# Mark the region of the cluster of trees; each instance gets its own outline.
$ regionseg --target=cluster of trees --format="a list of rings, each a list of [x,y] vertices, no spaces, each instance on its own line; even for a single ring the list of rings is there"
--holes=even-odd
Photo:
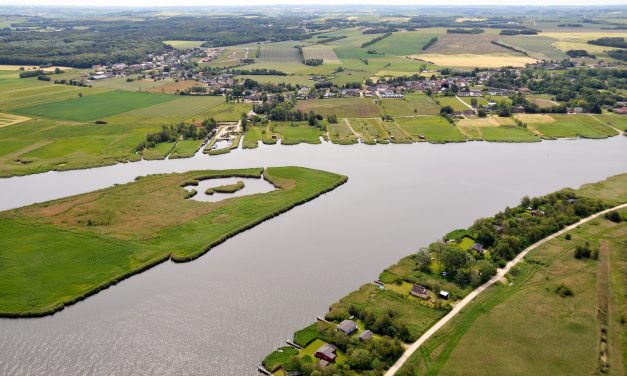
[[[461,286],[469,285],[477,286],[485,282],[496,273],[496,269],[515,257],[519,253],[532,244],[548,236],[581,219],[606,208],[606,204],[600,200],[577,196],[572,190],[565,190],[535,198],[524,197],[518,207],[508,208],[492,217],[477,220],[464,234],[483,246],[484,251],[463,250],[454,243],[434,242],[429,247],[419,250],[413,257],[419,271],[430,272],[433,258],[435,258],[449,279]],[[578,251],[582,257],[593,257],[594,249]]]
[[[158,132],[151,133],[147,134],[145,140],[138,145],[135,150],[139,152],[147,148],[151,148],[160,143],[167,142],[175,142],[179,140],[184,140],[188,139],[195,140],[201,140],[206,138],[209,134],[218,125],[212,117],[203,121],[200,125],[192,124],[183,122],[176,125],[162,126],[162,129]]]
[[[456,34],[479,34],[484,32],[484,30],[480,28],[473,28],[469,29],[463,28],[454,28],[452,29],[447,29],[447,33]]]
[[[587,43],[589,44],[609,47],[622,48],[627,48],[627,43],[624,38],[625,37],[604,37],[588,41]]]
[[[305,59],[304,62],[305,65],[314,66],[318,66],[323,64],[323,59],[315,58],[311,58],[313,59]]]
[[[283,365],[283,369],[288,372],[296,372],[303,376],[354,376],[366,374],[374,376],[381,376],[403,354],[404,349],[400,341],[387,338],[372,338],[365,342],[361,342],[354,336],[350,337],[343,333],[336,331],[332,328],[326,328],[320,332],[320,338],[326,342],[335,344],[339,350],[345,353],[346,358],[343,364],[331,364],[325,367],[320,367],[319,360],[308,355],[301,358],[295,356]]]
[[[537,30],[529,29],[502,29],[499,34],[502,35],[537,35],[538,31]]]
[[[438,37],[433,37],[420,49],[425,50],[426,50],[430,47],[435,43],[438,41]]]
[[[612,50],[610,51],[606,51],[607,55],[615,59],[623,61],[627,61],[627,50]]]
[[[588,51],[579,49],[575,50],[572,49],[565,52],[566,54],[567,55],[572,58],[585,57],[595,58],[595,56],[588,53]]]
[[[369,41],[365,42],[361,45],[361,48],[364,48],[374,44],[392,35],[392,33],[390,32],[386,32],[386,33],[379,36]]]
[[[566,106],[572,107],[582,107],[586,112],[600,113],[603,106],[612,106],[618,101],[625,100],[619,92],[627,88],[627,72],[620,69],[570,69],[563,72],[555,72],[532,68],[526,68],[519,76],[512,70],[504,69],[492,75],[488,81],[487,86],[514,90],[526,86],[535,93],[550,94],[555,97],[555,101],[564,102],[565,106],[557,106],[547,111],[551,112],[566,112]],[[535,108],[530,104],[523,104],[531,113]],[[537,106],[534,112],[538,112]]]
[[[230,74],[245,75],[268,75],[285,76],[289,75],[287,73],[274,69],[260,68],[262,69],[243,70],[245,69],[230,69],[225,71],[225,72]]]
[[[61,79],[59,80],[55,80],[54,83],[57,84],[67,85],[74,86],[84,87],[88,87],[88,85],[82,81],[71,79],[67,80],[65,79]]]

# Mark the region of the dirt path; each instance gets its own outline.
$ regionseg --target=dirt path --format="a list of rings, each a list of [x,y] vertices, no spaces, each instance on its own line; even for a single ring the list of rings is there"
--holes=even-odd
[[[354,135],[359,139],[362,139],[363,141],[363,137],[360,134],[356,132],[346,117],[345,120],[344,118],[346,124]]]
[[[531,245],[520,253],[503,268],[498,270],[496,275],[492,277],[489,281],[474,290],[463,299],[455,304],[454,308],[434,325],[409,347],[399,359],[385,374],[385,376],[393,376],[419,347],[420,348],[427,340],[461,311],[468,304],[481,293],[497,282],[504,279],[506,274],[530,252],[539,246],[587,222],[611,211],[627,207],[627,203],[625,203],[600,212],[585,218],[576,223],[569,226]]]
[[[624,132],[607,123],[590,114],[587,115],[592,117],[592,118],[616,131],[620,134],[619,135],[623,133]]]
[[[456,95],[455,98],[458,100],[464,105],[469,108],[469,109],[474,110],[471,106],[462,100],[461,98]]]

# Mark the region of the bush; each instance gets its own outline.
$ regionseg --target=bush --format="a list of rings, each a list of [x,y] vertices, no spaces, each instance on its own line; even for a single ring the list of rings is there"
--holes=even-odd
[[[620,213],[614,210],[605,214],[605,218],[611,221],[616,223],[620,223],[622,220]]]
[[[555,289],[555,293],[556,293],[562,297],[570,297],[574,295],[571,289],[563,284],[561,284]]]

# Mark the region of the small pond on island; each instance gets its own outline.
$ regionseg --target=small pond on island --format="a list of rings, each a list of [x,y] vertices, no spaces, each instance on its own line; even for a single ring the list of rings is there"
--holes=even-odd
[[[238,197],[260,193],[266,193],[275,190],[274,186],[263,178],[258,179],[252,178],[247,178],[234,177],[230,178],[219,178],[200,181],[197,186],[191,185],[182,187],[189,192],[196,190],[198,193],[189,199],[204,202],[217,202],[229,198]],[[244,183],[244,187],[236,192],[230,193],[215,192],[211,194],[204,193],[210,188],[216,188],[224,186],[228,186],[236,184],[240,181]]]
[[[603,140],[563,140],[524,144],[469,142],[457,144],[367,145],[338,146],[333,144],[284,146],[263,144],[256,150],[237,150],[216,157],[199,153],[194,158],[136,162],[98,168],[0,179],[0,210],[8,209],[128,182],[141,175],[205,169],[223,169],[296,165],[326,170],[349,176],[349,181],[333,191],[233,237],[195,261],[177,264],[168,261],[99,293],[52,316],[35,319],[0,319],[0,375],[205,375],[228,376],[255,375],[260,359],[290,338],[294,330],[304,327],[326,312],[329,305],[362,284],[374,280],[384,268],[457,227],[467,227],[476,219],[517,204],[521,197],[539,195],[627,172],[627,138],[621,136]]]

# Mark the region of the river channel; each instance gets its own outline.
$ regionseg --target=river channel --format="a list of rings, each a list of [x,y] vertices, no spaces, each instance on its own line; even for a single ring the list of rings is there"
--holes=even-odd
[[[291,338],[292,331],[312,322],[341,296],[376,278],[382,269],[455,228],[469,226],[476,218],[491,215],[509,205],[515,205],[523,195],[538,195],[627,172],[627,137],[620,136],[604,140],[564,140],[525,144],[470,142],[460,144],[364,145],[342,146],[325,143],[321,145],[267,146],[215,156],[198,155],[194,158],[136,162],[84,170],[46,173],[0,180],[0,210],[72,195],[131,181],[139,175],[197,170],[295,165],[322,169],[347,175],[350,181],[335,190],[230,239],[195,261],[181,264],[166,262],[51,316],[34,319],[0,319],[0,375],[254,375],[262,357]]]

